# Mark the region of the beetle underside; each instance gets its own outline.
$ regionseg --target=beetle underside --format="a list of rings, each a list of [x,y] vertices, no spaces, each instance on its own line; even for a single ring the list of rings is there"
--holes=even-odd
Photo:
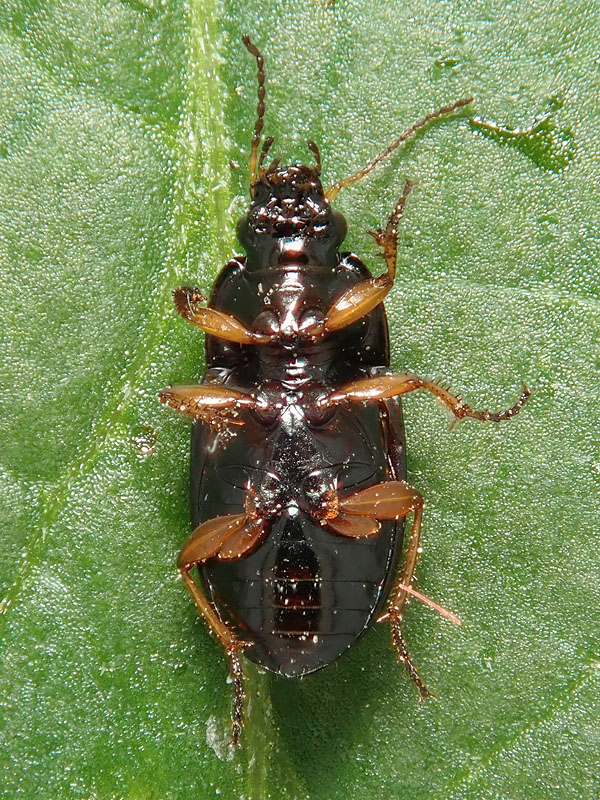
[[[516,415],[528,397],[527,388],[513,408],[497,413],[475,410],[444,387],[413,374],[392,374],[389,369],[389,341],[382,303],[394,284],[399,226],[413,182],[408,180],[385,228],[372,233],[386,263],[386,271],[375,279],[355,256],[338,252],[345,235],[345,220],[329,206],[339,191],[364,176],[430,120],[464,107],[472,97],[450,104],[416,122],[357,173],[322,190],[319,148],[309,141],[317,166],[280,167],[278,158],[264,166],[272,138],[266,138],[259,156],[264,111],[265,77],[263,57],[247,36],[243,42],[258,63],[258,109],[250,156],[251,206],[238,231],[248,257],[234,259],[220,274],[207,307],[199,290],[182,286],[173,293],[178,313],[207,334],[207,374],[201,385],[168,387],[160,392],[160,401],[195,420],[192,456],[192,505],[196,528],[181,550],[178,566],[197,607],[226,651],[235,688],[232,743],[238,745],[243,724],[243,674],[240,651],[265,667],[290,676],[302,675],[331,663],[375,620],[390,622],[395,651],[424,698],[429,694],[408,654],[400,626],[407,598],[411,594],[452,617],[412,588],[419,548],[423,499],[406,481],[400,395],[422,388],[434,394],[458,420],[466,417],[498,422]],[[400,557],[402,522],[412,513],[413,517],[397,587],[390,586]],[[211,599],[189,572],[199,566]]]

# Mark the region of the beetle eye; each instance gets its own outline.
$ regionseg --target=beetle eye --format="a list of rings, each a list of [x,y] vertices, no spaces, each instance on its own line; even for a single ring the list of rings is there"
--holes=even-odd
[[[249,224],[248,216],[247,215],[240,218],[236,226],[236,232],[239,240],[243,242],[246,240],[248,234]]]
[[[344,216],[339,212],[333,209],[331,218],[334,226],[336,230],[338,242],[341,244],[345,238],[347,233],[347,223]]]

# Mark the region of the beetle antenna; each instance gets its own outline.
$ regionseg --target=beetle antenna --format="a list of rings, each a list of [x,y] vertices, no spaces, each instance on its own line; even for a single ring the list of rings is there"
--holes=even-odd
[[[306,144],[311,152],[314,154],[316,162],[316,171],[320,176],[321,170],[321,159],[319,149],[316,143],[311,140],[307,140]]]
[[[257,108],[257,117],[251,144],[250,163],[250,179],[251,195],[253,195],[253,186],[257,179],[257,163],[259,142],[264,123],[265,104],[264,100],[266,91],[265,86],[266,74],[263,57],[261,53],[253,43],[248,35],[244,34],[242,37],[242,41],[247,50],[256,58],[257,68],[257,80],[258,84],[257,95],[258,99]]]
[[[468,97],[446,105],[434,112],[432,112],[418,120],[382,151],[374,158],[360,171],[349,177],[333,184],[325,193],[325,197],[332,201],[342,189],[361,179],[369,173],[381,162],[403,143],[429,122],[439,117],[453,112],[472,102],[474,98]]]
[[[264,140],[260,156],[258,163],[258,173],[260,179],[265,175],[265,171],[263,166],[265,158],[275,138],[271,136]]]

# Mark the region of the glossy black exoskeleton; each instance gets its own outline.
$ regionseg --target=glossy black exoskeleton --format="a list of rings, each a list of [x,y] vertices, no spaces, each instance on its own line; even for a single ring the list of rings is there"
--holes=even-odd
[[[235,685],[233,743],[237,745],[243,723],[243,676],[240,652],[263,667],[289,677],[302,676],[334,662],[375,620],[391,622],[393,646],[424,698],[428,693],[407,653],[400,625],[407,596],[411,593],[452,619],[452,615],[411,588],[418,554],[423,500],[406,481],[405,446],[400,394],[426,387],[449,407],[455,416],[497,421],[514,416],[528,397],[527,389],[512,409],[498,413],[476,411],[443,387],[412,374],[391,374],[387,324],[382,302],[394,284],[398,227],[412,184],[409,180],[384,229],[372,234],[384,255],[387,271],[376,279],[356,256],[339,251],[346,232],[346,220],[330,204],[340,190],[365,175],[427,121],[465,106],[472,98],[455,102],[418,121],[356,174],[323,191],[319,150],[309,141],[317,165],[280,167],[278,159],[263,167],[272,138],[267,138],[258,154],[264,111],[264,63],[258,49],[244,36],[244,42],[258,64],[258,115],[251,147],[251,204],[237,231],[247,255],[230,260],[217,279],[206,308],[199,290],[182,286],[173,293],[178,313],[206,332],[207,372],[200,386],[174,386],[160,392],[161,401],[194,418],[191,464],[193,532],[180,553],[179,568],[200,612],[225,648]],[[404,517],[414,516],[398,582],[392,591],[401,554]],[[190,576],[193,567],[200,567],[201,584]]]

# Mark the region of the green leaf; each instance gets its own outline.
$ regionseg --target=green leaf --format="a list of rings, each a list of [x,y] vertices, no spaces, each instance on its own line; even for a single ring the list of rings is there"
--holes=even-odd
[[[596,797],[600,791],[598,748],[599,630],[598,547],[600,456],[597,403],[600,375],[597,89],[600,36],[587,4],[504,4],[281,2],[5,0],[0,9],[0,144],[2,361],[0,365],[1,614],[0,791],[6,798],[227,798],[445,800]],[[402,231],[399,275],[388,304],[395,368],[447,379],[471,403],[498,408],[512,404],[523,380],[537,389],[519,418],[496,427],[467,421],[452,431],[430,396],[406,398],[410,480],[426,497],[424,550],[418,569],[418,588],[463,617],[460,630],[412,603],[404,626],[411,653],[437,699],[419,707],[415,690],[396,661],[386,628],[372,630],[332,668],[293,682],[249,670],[250,715],[243,752],[232,759],[227,751],[230,698],[223,655],[198,618],[175,570],[176,553],[187,535],[188,427],[156,403],[156,390],[169,383],[195,381],[203,370],[202,338],[173,313],[170,290],[189,281],[206,289],[235,248],[234,224],[247,199],[247,157],[255,110],[255,65],[239,42],[245,31],[264,50],[268,72],[266,133],[275,135],[274,155],[306,161],[305,138],[319,142],[327,182],[357,170],[408,124],[444,103],[474,93],[474,122],[466,112],[433,124],[360,184],[341,193],[336,204],[350,220],[349,246],[378,268],[368,230],[384,223],[408,176],[421,182],[410,198]]]

